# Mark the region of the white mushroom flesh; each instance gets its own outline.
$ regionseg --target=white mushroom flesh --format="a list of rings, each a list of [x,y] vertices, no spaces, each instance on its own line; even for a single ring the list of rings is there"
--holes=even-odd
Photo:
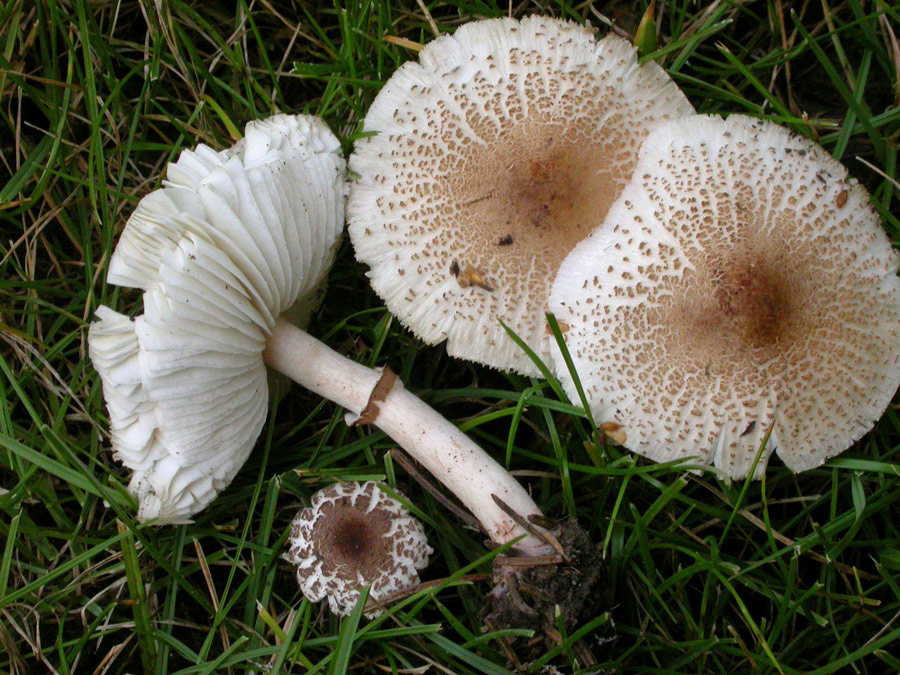
[[[132,320],[102,306],[88,336],[91,358],[102,379],[110,416],[111,439],[116,457],[135,472],[129,488],[139,498],[139,519],[168,523],[187,522],[231,482],[255,443],[266,416],[268,395],[262,352],[278,316],[306,294],[316,293],[329,267],[343,225],[344,165],[338,142],[321,120],[312,117],[280,115],[248,125],[244,138],[229,150],[218,152],[204,146],[185,152],[170,168],[167,186],[144,198],[127,224],[110,263],[109,282],[144,289],[144,314]]]
[[[629,449],[660,462],[694,456],[735,478],[748,476],[768,430],[772,430],[753,475],[760,477],[773,450],[794,472],[814,467],[842,451],[870,429],[889,403],[900,382],[900,285],[897,257],[865,190],[820,147],[779,127],[739,116],[722,119],[700,116],[664,125],[647,138],[633,178],[609,213],[605,224],[573,250],[562,264],[550,298],[550,309],[569,328],[564,337],[596,422],[620,423]],[[577,389],[557,353],[558,368],[569,395],[577,401]]]

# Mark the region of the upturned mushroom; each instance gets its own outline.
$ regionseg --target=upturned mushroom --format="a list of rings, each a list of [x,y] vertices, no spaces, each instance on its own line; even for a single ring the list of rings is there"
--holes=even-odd
[[[343,223],[345,168],[338,141],[321,120],[313,117],[280,115],[247,125],[244,139],[221,153],[203,145],[181,153],[178,161],[169,165],[164,187],[144,197],[127,223],[109,263],[108,282],[143,290],[144,314],[132,319],[101,306],[89,333],[90,356],[103,382],[110,421],[110,435],[116,458],[134,471],[129,488],[139,499],[139,519],[184,523],[228,485],[245,461],[263,425],[267,409],[267,377],[261,354],[278,316],[317,291],[330,265]]]
[[[418,337],[431,344],[446,340],[449,354],[503,369],[538,375],[538,369],[505,333],[501,320],[541,357],[547,358],[550,339],[545,323],[546,300],[559,264],[572,247],[595,228],[630,177],[643,137],[660,122],[694,113],[692,106],[656,62],[638,63],[633,47],[613,34],[598,41],[589,28],[563,20],[534,16],[522,20],[494,19],[472,22],[425,45],[417,62],[405,63],[385,84],[366,115],[363,130],[372,134],[357,141],[348,163],[358,178],[352,183],[348,206],[348,228],[358,260],[368,264],[371,284],[393,314]]]
[[[117,458],[135,472],[129,488],[139,498],[139,519],[181,524],[207,505],[232,480],[252,448],[264,422],[267,406],[266,365],[348,410],[359,422],[375,424],[398,442],[469,508],[493,540],[502,544],[524,535],[516,547],[524,553],[542,553],[548,546],[539,538],[529,534],[493,501],[494,494],[524,517],[541,513],[524,489],[473,441],[394,380],[390,373],[373,370],[341,356],[285,319],[292,306],[319,285],[329,265],[343,220],[344,166],[338,141],[320,119],[279,115],[265,122],[248,124],[244,140],[221,153],[204,146],[185,152],[169,169],[169,181],[158,191],[144,198],[127,225],[110,263],[109,281],[143,289],[144,314],[132,319],[101,306],[89,334],[90,354],[102,381],[109,410],[112,442]]]
[[[404,506],[383,492],[378,483],[370,481],[365,483],[349,482],[337,483],[314,493],[309,507],[299,511],[292,521],[286,559],[296,566],[297,579],[304,596],[314,603],[326,598],[331,611],[341,616],[349,614],[358,601],[361,587],[370,586],[368,599],[377,606],[364,613],[367,618],[374,618],[383,612],[377,607],[378,601],[395,592],[419,584],[418,570],[427,566],[432,551],[421,524]]]
[[[847,448],[870,429],[883,412],[900,384],[900,283],[897,257],[864,188],[818,145],[773,124],[735,115],[726,119],[701,116],[666,124],[647,136],[632,180],[609,212],[605,223],[575,248],[562,264],[550,297],[550,310],[569,327],[565,341],[595,420],[620,424],[628,449],[659,462],[694,457],[733,478],[761,477],[772,451],[794,472],[812,468]],[[577,400],[577,387],[557,354],[559,372],[569,395]]]

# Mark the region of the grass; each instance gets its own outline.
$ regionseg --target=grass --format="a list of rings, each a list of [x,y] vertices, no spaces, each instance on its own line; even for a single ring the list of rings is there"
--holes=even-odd
[[[472,0],[399,4],[368,0],[341,5],[283,0],[239,0],[233,3],[132,0],[8,0],[0,7],[0,488],[0,673],[180,673],[507,672],[494,635],[482,635],[479,614],[487,585],[463,580],[463,575],[488,572],[493,554],[389,461],[390,442],[376,432],[344,427],[340,411],[295,388],[271,411],[262,439],[235,483],[190,526],[154,528],[135,523],[126,473],[109,455],[102,391],[86,356],[86,328],[99,303],[137,313],[139,296],[105,284],[106,263],[122,224],[139,197],[159,185],[167,160],[196,143],[229,146],[246,122],[278,110],[321,114],[350,149],[365,110],[385,79],[415,53],[386,35],[421,43],[476,17],[540,12],[635,31],[646,4],[531,2],[508,7]],[[328,301],[310,329],[337,349],[369,364],[388,363],[410,386],[519,473],[548,515],[576,515],[605,549],[609,590],[582,631],[605,670],[626,673],[885,673],[900,671],[900,420],[893,405],[864,440],[818,469],[795,476],[774,461],[763,482],[724,484],[712,474],[645,462],[619,449],[593,443],[590,424],[551,384],[455,362],[439,347],[424,347],[389,319],[345,244],[331,275]],[[900,239],[897,156],[900,133],[900,9],[884,0],[661,2],[656,3],[657,38],[641,40],[649,58],[659,59],[702,113],[742,112],[779,122],[819,141],[868,187],[890,237]],[[388,478],[416,503],[437,552],[425,578],[447,580],[400,603],[380,619],[337,618],[301,598],[286,563],[279,559],[290,518],[314,491],[336,478]],[[553,663],[570,673],[575,634],[531,668]]]

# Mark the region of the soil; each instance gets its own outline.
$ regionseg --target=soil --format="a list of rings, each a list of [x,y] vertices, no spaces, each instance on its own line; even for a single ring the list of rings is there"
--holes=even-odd
[[[529,565],[527,559],[498,556],[495,562],[493,580],[495,585],[489,596],[485,619],[485,630],[497,630],[513,628],[533,630],[533,637],[504,637],[501,646],[515,668],[522,671],[523,665],[554,647],[586,622],[611,609],[612,597],[607,581],[601,546],[594,543],[573,518],[559,523],[552,531],[568,561]],[[583,639],[573,650],[584,667],[596,662]]]

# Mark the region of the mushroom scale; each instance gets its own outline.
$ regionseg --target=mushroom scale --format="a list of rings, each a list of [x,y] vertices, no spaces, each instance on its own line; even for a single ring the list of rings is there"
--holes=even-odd
[[[134,472],[128,489],[139,498],[139,520],[157,519],[157,524],[187,522],[229,484],[246,459],[264,423],[269,393],[262,351],[279,315],[318,291],[332,260],[343,222],[344,164],[337,139],[320,119],[307,116],[279,115],[247,125],[244,139],[221,153],[202,145],[184,153],[170,166],[164,187],[143,198],[126,225],[109,265],[108,282],[143,289],[144,314],[132,319],[101,306],[89,334],[90,355],[103,383],[114,455]]]
[[[382,491],[377,482],[337,483],[314,494],[309,507],[301,510],[291,523],[289,552],[284,557],[296,566],[297,579],[304,596],[313,602],[327,598],[331,611],[341,616],[349,614],[358,601],[360,587],[370,585],[369,598],[375,601],[419,583],[418,571],[426,566],[433,551],[429,546],[421,523],[401,504]],[[380,609],[364,612],[369,619],[382,614]]]
[[[900,262],[864,189],[818,145],[772,124],[733,114],[729,119],[701,116],[660,126],[645,141],[633,178],[607,216],[605,224],[574,249],[561,266],[550,297],[550,310],[569,327],[565,340],[595,420],[622,424],[628,448],[657,462],[697,456],[733,478],[746,478],[770,428],[771,432],[753,477],[760,478],[773,450],[793,472],[812,468],[841,452],[870,429],[886,408],[900,384]],[[576,387],[558,352],[554,354],[566,391],[576,400]]]
[[[597,41],[589,29],[570,22],[535,16],[521,20],[495,19],[472,22],[426,45],[416,62],[405,63],[387,82],[367,113],[363,130],[377,134],[357,140],[349,167],[359,176],[351,186],[347,225],[358,259],[369,265],[372,286],[402,323],[429,344],[447,340],[448,353],[500,368],[538,375],[538,369],[503,331],[502,320],[542,357],[548,356],[550,340],[543,317],[550,286],[560,262],[573,246],[596,227],[629,178],[643,137],[658,123],[694,113],[688,101],[656,62],[638,64],[633,47],[614,35]]]

